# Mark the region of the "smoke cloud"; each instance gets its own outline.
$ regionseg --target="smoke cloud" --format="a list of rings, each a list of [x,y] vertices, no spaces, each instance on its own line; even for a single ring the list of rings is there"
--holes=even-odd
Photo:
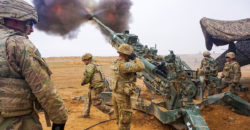
[[[118,32],[122,32],[128,29],[129,29],[128,24],[129,23],[131,19],[130,18],[131,15],[129,11],[132,4],[130,0],[102,0],[99,5],[96,12],[98,12],[98,10],[102,10],[104,11],[99,14],[96,14],[97,18],[101,20],[104,24],[111,28],[113,31]],[[102,33],[106,34],[107,36],[107,32],[105,30],[101,29]]]
[[[75,38],[79,31],[79,27],[83,24],[88,21],[89,12],[92,13],[106,25],[116,32],[120,32],[124,31],[128,29],[128,24],[130,20],[130,8],[132,4],[130,0],[101,0],[97,3],[92,0],[32,0],[38,13],[39,22],[36,26],[38,29],[50,34],[60,35],[66,38]],[[103,29],[102,32],[103,34],[108,35]]]

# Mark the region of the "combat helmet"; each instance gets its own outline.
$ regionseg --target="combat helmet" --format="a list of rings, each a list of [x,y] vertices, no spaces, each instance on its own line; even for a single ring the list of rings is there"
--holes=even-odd
[[[2,24],[4,18],[14,19],[20,21],[24,21],[31,20],[35,23],[39,22],[38,21],[38,16],[36,11],[35,8],[28,3],[23,0],[0,0],[0,20]]]
[[[88,53],[84,54],[82,57],[82,61],[88,60],[92,59],[92,54]]]
[[[231,59],[235,58],[235,53],[234,52],[230,52],[226,54],[225,57],[228,58],[233,58]]]
[[[211,55],[209,51],[204,51],[203,54],[204,57],[209,57]]]
[[[133,53],[133,49],[130,45],[126,44],[121,44],[118,49],[118,53],[126,54],[127,55],[131,55]]]

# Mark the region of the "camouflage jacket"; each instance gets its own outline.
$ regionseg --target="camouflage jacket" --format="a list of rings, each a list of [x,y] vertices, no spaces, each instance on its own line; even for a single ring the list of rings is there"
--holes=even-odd
[[[231,62],[226,62],[224,67],[223,70],[222,74],[222,78],[225,78],[225,81],[230,82],[238,83],[240,80],[241,76],[241,72],[239,63],[235,61]]]
[[[111,88],[113,92],[125,95],[129,95],[129,96],[134,93],[135,88],[136,76],[136,72],[140,72],[144,70],[145,68],[144,64],[143,63],[140,59],[136,58],[135,60],[130,60],[132,61],[127,62],[124,60],[118,59],[113,62],[111,66],[112,73],[111,75],[110,88]]]
[[[30,113],[36,109],[33,104],[35,100],[39,102],[41,106],[48,114],[53,123],[62,124],[66,122],[67,118],[67,111],[62,99],[57,91],[50,78],[51,72],[48,67],[46,63],[40,56],[40,54],[36,47],[32,44],[30,40],[25,37],[22,33],[18,33],[13,30],[9,29],[4,26],[0,25],[0,64],[1,64],[0,69],[0,87],[2,94],[0,94],[0,107],[1,115],[4,117],[22,116]]]
[[[218,74],[218,67],[216,61],[211,57],[204,57],[201,62],[199,73],[199,75],[215,76],[219,75]]]
[[[102,70],[101,65],[92,60],[86,67],[83,75],[82,84],[83,85],[90,83],[90,88],[93,88],[104,87],[104,74]]]

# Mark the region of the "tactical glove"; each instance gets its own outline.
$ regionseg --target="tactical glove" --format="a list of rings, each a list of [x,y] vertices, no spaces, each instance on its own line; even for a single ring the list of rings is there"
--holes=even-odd
[[[52,129],[53,130],[64,130],[65,124],[54,124],[53,122]]]
[[[136,58],[136,54],[135,53],[131,53],[133,54],[129,55],[129,59],[134,60]]]

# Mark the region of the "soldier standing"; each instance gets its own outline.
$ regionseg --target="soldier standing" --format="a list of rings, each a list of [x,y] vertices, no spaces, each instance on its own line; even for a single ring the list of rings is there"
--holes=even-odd
[[[38,18],[37,13],[33,7],[23,0],[0,0],[0,129],[3,130],[11,129],[20,130],[42,130],[42,126],[39,120],[38,111],[42,109],[45,111],[53,123],[52,129],[63,130],[68,116],[64,103],[52,82],[50,76],[51,72],[43,58],[41,56],[38,50],[27,37],[33,32],[33,24],[38,23]]]
[[[215,80],[218,74],[218,67],[216,61],[211,56],[210,52],[208,51],[204,51],[203,54],[204,58],[202,59],[201,64],[199,70],[199,76],[203,77],[203,82],[205,87],[204,90],[205,90],[205,88],[209,91],[208,92],[208,96],[215,94],[216,88],[216,84]]]
[[[111,88],[113,92],[112,94],[112,98],[114,106],[115,113],[117,118],[117,122],[119,126],[119,130],[129,130],[132,116],[132,112],[130,96],[134,93],[135,89],[136,76],[136,72],[140,72],[144,70],[145,68],[144,64],[143,63],[140,59],[136,58],[133,52],[133,48],[130,45],[126,44],[121,44],[119,48],[118,47],[119,58],[112,63],[111,68],[112,72],[111,77],[111,83],[110,81]]]
[[[226,54],[226,62],[224,67],[223,70],[221,77],[223,82],[223,86],[220,90],[219,88],[219,92],[223,91],[221,90],[229,86],[231,92],[237,94],[236,91],[236,87],[239,86],[239,82],[241,77],[241,72],[239,63],[235,60],[235,54],[234,52],[230,52]]]
[[[92,102],[95,107],[100,110],[104,113],[108,114],[110,117],[111,119],[111,116],[114,112],[114,110],[110,107],[106,105],[103,104],[103,100],[101,98],[101,92],[105,91],[104,90],[104,74],[101,68],[100,64],[96,63],[92,58],[92,55],[89,53],[87,53],[82,56],[82,60],[86,66],[86,68],[84,72],[84,74],[81,85],[83,86],[84,85],[90,83],[90,85],[88,95],[84,103],[84,111],[82,116],[79,117],[89,118],[90,109]]]

